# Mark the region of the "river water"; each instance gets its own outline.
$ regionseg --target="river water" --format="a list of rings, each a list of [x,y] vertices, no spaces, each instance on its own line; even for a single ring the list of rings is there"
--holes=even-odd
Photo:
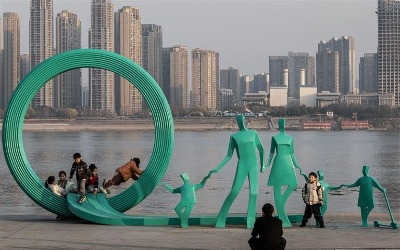
[[[326,182],[333,186],[352,183],[362,176],[362,165],[370,165],[369,174],[388,190],[389,201],[393,212],[400,213],[400,132],[393,131],[287,131],[294,139],[295,155],[303,171],[307,174],[311,171],[324,170]],[[73,161],[72,154],[79,151],[87,163],[94,163],[98,166],[100,180],[106,177],[111,179],[115,169],[133,157],[138,157],[142,160],[141,168],[145,169],[146,164],[149,160],[153,149],[154,132],[135,131],[85,132],[35,132],[23,131],[25,151],[29,162],[36,174],[44,180],[50,175],[57,175],[60,170],[69,171]],[[189,175],[191,183],[197,183],[221,162],[227,153],[229,138],[235,131],[211,131],[181,132],[177,131],[175,135],[174,151],[163,181],[174,187],[182,186],[182,179],[178,176],[186,171]],[[235,172],[237,160],[235,154],[230,161],[219,173],[212,176],[203,188],[196,192],[197,203],[191,214],[217,213],[230,190]],[[2,181],[0,187],[0,214],[37,214],[48,213],[23,193],[12,177],[6,164],[3,154],[0,154],[0,173]],[[162,185],[158,185],[154,191],[141,203],[127,212],[129,214],[174,214],[173,209],[180,199],[180,195],[168,192]],[[332,212],[357,213],[358,188],[346,189],[330,194],[328,213]],[[272,188],[266,185],[270,171],[270,167],[259,175],[259,191],[257,203],[257,212],[265,202],[274,203]],[[304,205],[301,199],[301,189],[305,182],[297,170],[299,185],[289,198],[286,206],[288,213],[303,213]],[[246,182],[231,208],[230,213],[245,213],[248,199],[248,183]],[[375,189],[375,209],[371,212],[388,213],[383,195]],[[265,154],[268,158],[271,138],[278,131],[260,131],[259,135],[265,148]],[[129,181],[111,189],[114,194],[129,186],[131,182]]]

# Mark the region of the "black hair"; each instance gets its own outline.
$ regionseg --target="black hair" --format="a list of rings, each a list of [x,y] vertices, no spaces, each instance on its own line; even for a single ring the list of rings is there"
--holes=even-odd
[[[317,178],[317,174],[315,172],[311,172],[310,171],[309,176],[315,176],[313,177]]]
[[[47,188],[50,186],[48,185],[54,183],[55,179],[55,177],[53,176],[49,176],[46,181],[45,183],[45,187]]]
[[[95,164],[91,164],[90,163],[89,168],[91,172],[95,170],[96,169],[97,169],[96,165]]]
[[[81,158],[81,154],[79,153],[74,153],[73,156],[74,159]]]
[[[64,171],[60,171],[58,175],[60,178],[60,175],[64,174],[66,177],[66,172]]]
[[[138,158],[137,158],[130,159],[136,163],[137,167],[139,167],[140,161],[140,159]]]
[[[274,211],[274,209],[273,205],[269,204],[271,203],[266,203],[262,208],[263,213],[266,215],[272,215]]]

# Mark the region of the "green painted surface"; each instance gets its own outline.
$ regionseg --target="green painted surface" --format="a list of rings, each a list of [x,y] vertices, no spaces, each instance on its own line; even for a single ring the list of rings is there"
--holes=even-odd
[[[22,131],[25,114],[34,96],[45,83],[60,74],[67,71],[80,68],[99,68],[108,70],[125,78],[139,90],[148,104],[153,117],[155,132],[155,140],[152,155],[142,176],[132,185],[124,191],[108,199],[107,202],[114,211],[123,212],[133,207],[139,203],[151,193],[164,175],[169,163],[173,149],[174,133],[172,115],[167,101],[157,82],[142,68],[129,59],[113,52],[91,49],[78,49],[58,54],[44,61],[33,69],[18,85],[9,103],[3,122],[2,137],[3,149],[6,161],[13,177],[24,192],[39,205],[49,211],[62,216],[73,216],[67,205],[67,199],[56,196],[44,186],[43,181],[36,175],[28,161],[24,149]],[[109,216],[118,217],[104,210],[93,212],[92,220],[98,217],[98,223],[103,223],[103,219]],[[122,223],[127,219],[123,217],[118,223],[114,220],[118,224]],[[94,210],[86,208],[86,212]],[[82,208],[91,204],[84,204]]]

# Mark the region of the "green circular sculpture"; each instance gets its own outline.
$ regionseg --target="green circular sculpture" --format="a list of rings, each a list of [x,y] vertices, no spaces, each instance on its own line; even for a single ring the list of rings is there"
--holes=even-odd
[[[14,178],[25,193],[40,206],[56,214],[64,216],[73,216],[67,206],[67,199],[59,197],[54,194],[44,186],[43,182],[32,169],[28,161],[24,150],[22,132],[24,117],[29,106],[36,93],[50,80],[60,74],[67,71],[80,68],[99,68],[111,71],[125,78],[138,89],[147,102],[153,117],[155,132],[155,138],[153,150],[150,160],[142,176],[132,185],[124,191],[108,199],[108,203],[117,211],[123,212],[133,207],[139,203],[151,193],[164,175],[169,163],[173,149],[174,133],[172,115],[167,101],[162,91],[154,79],[142,68],[129,59],[113,52],[91,49],[80,49],[66,52],[56,55],[44,61],[33,69],[20,83],[16,89],[9,103],[3,123],[2,139],[4,154],[9,168]]]

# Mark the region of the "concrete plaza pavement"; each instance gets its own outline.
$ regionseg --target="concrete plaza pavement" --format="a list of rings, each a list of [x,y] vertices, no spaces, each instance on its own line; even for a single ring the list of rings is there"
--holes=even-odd
[[[247,243],[252,229],[247,229],[243,226],[228,226],[223,229],[201,226],[192,226],[186,229],[171,226],[157,227],[96,225],[82,220],[69,220],[59,221],[55,220],[55,215],[49,213],[36,215],[17,215],[9,214],[3,216],[0,211],[0,249],[115,249],[159,249],[163,250],[194,249],[250,249]],[[306,228],[300,228],[298,223],[293,224],[293,228],[284,228],[284,236],[287,241],[287,249],[342,249],[400,249],[400,229],[379,228],[373,227],[373,221],[378,220],[390,225],[390,219],[388,214],[371,214],[368,228],[361,227],[360,214],[326,214],[325,219],[326,229],[315,228],[315,222],[312,218]],[[400,215],[395,213],[395,220],[399,221]]]

